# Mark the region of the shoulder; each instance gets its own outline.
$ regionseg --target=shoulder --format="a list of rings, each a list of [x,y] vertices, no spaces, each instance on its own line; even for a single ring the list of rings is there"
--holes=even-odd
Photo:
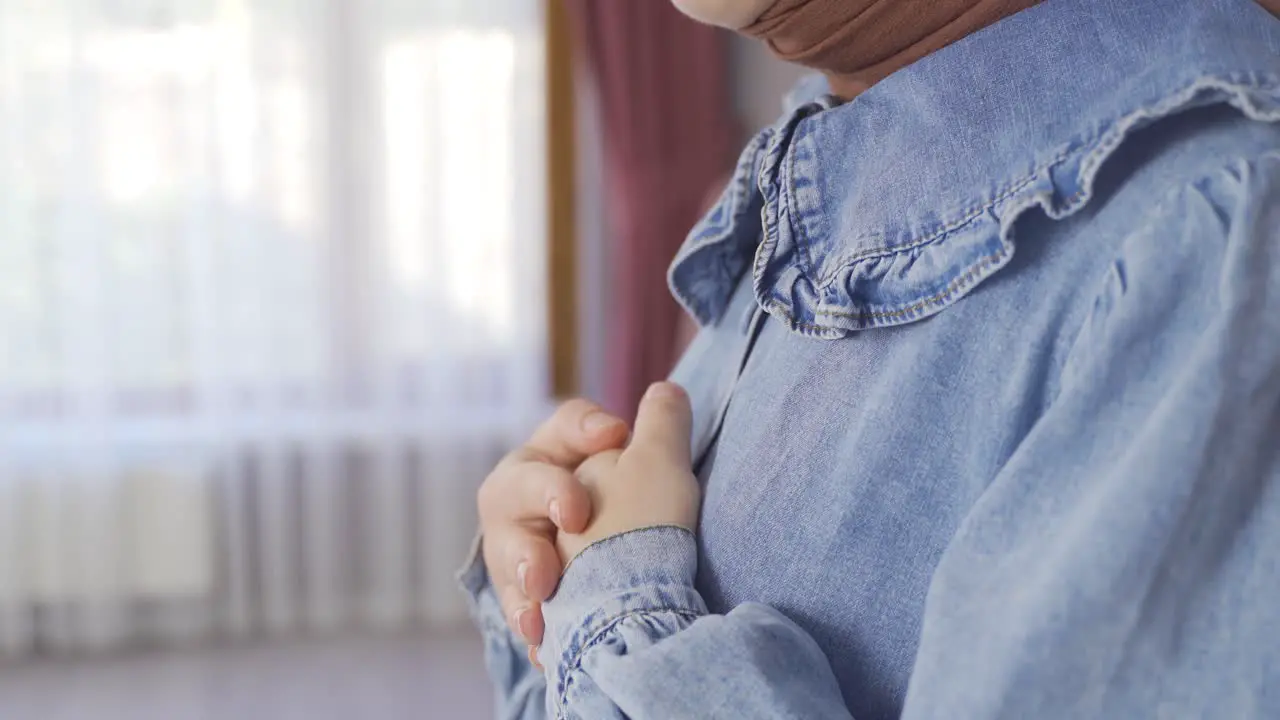
[[[1181,260],[1204,264],[1211,254],[1225,255],[1233,246],[1280,241],[1280,219],[1275,216],[1280,204],[1280,119],[1258,119],[1225,104],[1193,109],[1165,119],[1134,135],[1109,158],[1096,179],[1093,218],[1113,226],[1085,224],[1092,232],[1114,231],[1118,255],[1148,257],[1152,263],[1162,256],[1169,262]]]
[[[1212,155],[1188,148],[1178,159],[1157,161],[1134,172],[1153,175],[1135,180],[1114,194],[1131,200],[1110,207],[1110,220],[1085,223],[1081,229],[1111,235],[1112,251],[1095,283],[1092,305],[1074,354],[1108,363],[1138,362],[1149,374],[1172,368],[1206,352],[1217,356],[1226,376],[1244,377],[1256,371],[1267,374],[1280,365],[1280,146],[1258,142],[1257,138],[1227,138],[1218,146],[1223,152]]]
[[[1248,115],[1227,103],[1188,110],[1164,119],[1132,135],[1107,158],[1095,179],[1095,195],[1092,204],[1099,213],[1109,205],[1118,205],[1129,208],[1131,217],[1140,218],[1177,200],[1174,196],[1185,196],[1189,188],[1219,176],[1233,166],[1257,162],[1268,168],[1271,163],[1265,159],[1280,150],[1280,117],[1261,119]]]

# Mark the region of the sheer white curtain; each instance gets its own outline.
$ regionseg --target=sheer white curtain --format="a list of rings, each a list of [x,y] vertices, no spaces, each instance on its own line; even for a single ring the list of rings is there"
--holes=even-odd
[[[457,621],[463,610],[450,578],[471,534],[473,490],[489,463],[546,411],[543,240],[544,184],[541,10],[538,0],[0,0],[0,656],[251,635]]]

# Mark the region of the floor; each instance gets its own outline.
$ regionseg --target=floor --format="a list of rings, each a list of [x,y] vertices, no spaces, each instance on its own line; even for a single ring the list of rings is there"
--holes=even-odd
[[[53,662],[0,666],[0,720],[348,720],[371,718],[386,720],[443,718],[462,720],[490,718],[490,690],[483,672],[479,639],[469,633],[444,636],[424,635],[351,639],[137,655],[112,659]]]

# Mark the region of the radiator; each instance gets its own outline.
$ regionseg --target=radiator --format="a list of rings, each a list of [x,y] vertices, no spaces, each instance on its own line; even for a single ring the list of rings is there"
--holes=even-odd
[[[474,489],[510,443],[510,438],[480,434],[431,437],[353,435],[225,444],[217,449],[193,448],[180,457],[119,459],[94,470],[81,458],[35,471],[30,467],[0,467],[0,655],[15,656],[234,638],[327,634],[356,628],[390,630],[421,625],[455,625],[465,621],[465,603],[452,578],[474,535]]]

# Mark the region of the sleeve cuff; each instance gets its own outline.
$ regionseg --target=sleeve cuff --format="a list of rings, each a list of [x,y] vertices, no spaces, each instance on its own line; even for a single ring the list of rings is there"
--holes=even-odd
[[[508,634],[509,632],[501,607],[491,586],[483,558],[482,547],[483,537],[477,533],[465,563],[457,574],[457,580],[467,598],[469,611],[474,623],[485,635]]]
[[[568,564],[554,596],[548,602],[576,603],[584,598],[635,590],[650,586],[693,586],[696,571],[697,551],[694,535],[686,529],[675,526],[658,526],[633,531],[610,537],[590,545]]]
[[[660,525],[614,536],[591,545],[576,557],[566,569],[555,595],[542,606],[547,628],[538,659],[555,676],[548,678],[554,688],[563,686],[567,672],[578,665],[582,654],[604,632],[629,616],[648,613],[665,613],[693,617],[706,615],[705,603],[693,587],[698,559],[695,536],[685,528]]]

